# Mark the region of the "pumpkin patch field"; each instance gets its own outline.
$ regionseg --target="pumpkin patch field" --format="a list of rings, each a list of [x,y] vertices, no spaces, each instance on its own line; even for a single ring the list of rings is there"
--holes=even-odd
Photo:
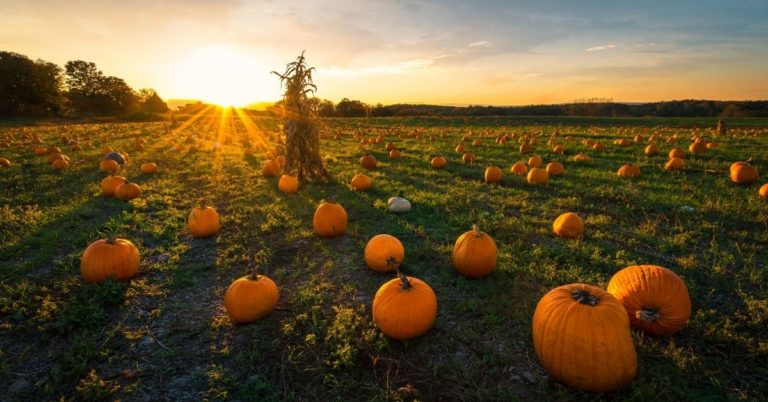
[[[285,172],[280,121],[238,109],[209,107],[172,125],[164,122],[0,126],[0,371],[1,400],[588,400],[768,400],[768,202],[759,188],[768,181],[768,121],[756,119],[729,120],[727,132],[715,133],[716,119],[461,118],[322,119],[321,154],[332,181],[308,184]]]

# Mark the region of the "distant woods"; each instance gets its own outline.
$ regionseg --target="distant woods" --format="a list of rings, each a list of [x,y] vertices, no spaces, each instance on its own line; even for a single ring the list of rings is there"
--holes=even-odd
[[[32,60],[21,54],[0,50],[0,116],[37,117],[122,116],[139,117],[168,111],[168,106],[153,89],[134,90],[121,78],[106,75],[98,69],[95,63],[80,60],[70,61],[62,68],[53,63],[41,60]]]

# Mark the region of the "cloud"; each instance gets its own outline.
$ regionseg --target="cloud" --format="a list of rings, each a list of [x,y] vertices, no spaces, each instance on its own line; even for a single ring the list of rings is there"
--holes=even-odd
[[[330,76],[346,78],[356,78],[361,76],[382,75],[390,75],[405,74],[412,71],[429,69],[434,66],[434,58],[423,58],[419,59],[415,59],[393,64],[372,66],[357,68],[344,68],[336,66],[332,66],[324,68],[318,67],[318,72]]]
[[[586,49],[587,52],[606,51],[605,50],[613,49],[617,47],[617,45],[613,44],[606,44],[608,45],[603,45],[591,47]]]
[[[471,47],[484,46],[485,46],[489,44],[489,42],[484,40],[483,41],[479,41],[471,43],[467,46]]]

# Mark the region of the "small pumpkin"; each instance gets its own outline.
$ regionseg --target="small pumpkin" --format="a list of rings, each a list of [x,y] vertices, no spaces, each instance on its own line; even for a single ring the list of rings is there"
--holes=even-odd
[[[669,159],[676,158],[685,159],[685,153],[682,149],[678,148],[673,148],[669,153],[668,155]]]
[[[659,148],[654,144],[650,144],[645,148],[644,153],[647,156],[653,156],[658,155],[659,151]]]
[[[253,322],[267,315],[273,311],[276,306],[279,299],[279,291],[277,286],[271,279],[266,276],[253,274],[239,278],[231,283],[225,294],[224,303],[227,314],[233,321],[244,324]]]
[[[768,183],[765,184],[760,187],[758,194],[759,193],[760,198],[764,199],[768,198]]]
[[[757,181],[759,175],[758,170],[747,162],[735,162],[730,167],[730,177],[733,183],[738,184],[751,184]]]
[[[115,161],[111,159],[107,160],[102,160],[99,165],[99,167],[100,171],[108,173],[115,173],[119,168],[119,164]]]
[[[533,318],[532,329],[534,348],[540,364],[551,376],[568,385],[581,390],[597,392],[613,391],[630,383],[635,375],[637,368],[637,358],[629,327],[629,319],[623,305],[611,294],[597,287],[584,284],[569,284],[553,289],[541,298],[536,307]]]
[[[52,165],[55,170],[64,170],[68,168],[70,164],[69,165],[68,157],[67,159],[63,158],[57,158],[57,159],[53,161]]]
[[[539,168],[542,166],[543,162],[542,158],[539,156],[535,155],[531,157],[530,157],[528,161],[528,166],[532,168]]]
[[[672,271],[663,267],[652,265],[628,266],[617,272],[610,280],[607,289],[625,308],[632,327],[657,336],[666,336],[678,331],[687,323],[691,313],[691,302],[687,288],[683,280]]]
[[[527,175],[527,179],[528,183],[533,184],[547,184],[549,179],[549,174],[545,169],[537,168],[531,168]]]
[[[396,149],[393,149],[389,151],[389,155],[388,153],[390,159],[398,159],[402,157],[402,154],[400,150]]]
[[[114,196],[121,200],[128,201],[136,198],[141,195],[141,190],[139,186],[135,183],[129,183],[127,180],[123,183],[118,185],[115,189]]]
[[[361,157],[359,161],[362,167],[366,169],[372,169],[376,168],[377,164],[377,161],[374,156],[369,153]]]
[[[101,194],[106,197],[111,197],[115,195],[115,191],[118,186],[126,182],[126,178],[120,176],[116,176],[110,175],[103,179],[100,184]]]
[[[200,238],[204,238],[212,236],[220,232],[220,219],[219,215],[214,208],[207,206],[204,201],[201,201],[199,207],[193,208],[189,215],[187,225],[188,231],[193,237]]]
[[[519,152],[524,155],[530,153],[532,150],[532,145],[529,143],[525,142],[521,144],[519,148]]]
[[[388,201],[388,208],[390,212],[397,213],[410,212],[412,207],[410,201],[404,198],[398,197],[391,197]]]
[[[391,151],[396,149],[396,145],[394,143],[390,142],[388,142],[385,147],[385,148],[387,151]]]
[[[496,265],[497,252],[497,248],[495,243],[491,236],[479,229],[478,225],[473,225],[472,229],[464,233],[458,237],[454,245],[452,253],[452,261],[455,268],[458,272],[469,278],[480,278],[486,276],[492,272]]]
[[[692,143],[691,143],[689,147],[689,152],[693,154],[701,153],[705,153],[708,150],[706,142],[702,141],[696,141]]]
[[[458,153],[464,154],[466,151],[466,149],[463,143],[459,143],[455,148],[455,152]]]
[[[364,250],[364,259],[368,267],[374,271],[379,272],[387,272],[396,270],[396,267],[402,264],[405,252],[402,243],[396,237],[386,234],[380,234],[371,238],[367,243]]]
[[[574,162],[588,162],[592,159],[589,156],[583,153],[579,153],[572,158]]]
[[[141,173],[146,174],[152,174],[156,172],[157,170],[157,164],[155,163],[143,163],[140,167],[140,169]]]
[[[523,162],[521,161],[517,161],[510,169],[510,171],[514,174],[524,175],[528,173],[528,169],[527,165]]]
[[[0,166],[5,167],[9,167],[12,165],[11,161],[5,158],[0,158]]]
[[[138,250],[134,244],[128,240],[112,237],[91,242],[82,255],[80,267],[81,275],[86,282],[93,283],[100,283],[105,281],[110,278],[119,281],[125,281],[130,279],[138,273],[140,262],[140,255]]]
[[[437,156],[433,158],[432,157],[430,164],[433,169],[442,169],[446,166],[447,162],[446,158],[442,156]]]
[[[665,163],[664,168],[667,171],[679,171],[684,169],[684,160],[680,158],[672,158]]]
[[[279,173],[280,169],[279,163],[272,159],[268,159],[263,163],[262,170],[262,175],[265,177],[275,177]]]
[[[370,189],[372,186],[372,179],[366,175],[362,174],[357,174],[351,179],[350,186],[354,191],[364,191]]]
[[[565,238],[576,238],[582,236],[584,231],[584,224],[582,219],[576,214],[571,212],[567,212],[560,215],[553,223],[553,231],[557,236]]]
[[[640,170],[638,166],[630,164],[626,164],[621,166],[617,173],[618,176],[626,178],[637,177],[641,175]]]
[[[435,293],[429,285],[420,279],[406,276],[398,271],[398,277],[387,282],[378,289],[374,298],[372,308],[373,321],[385,336],[397,340],[409,340],[425,334],[433,325],[437,315],[437,299]]]
[[[315,233],[322,237],[330,238],[339,236],[345,233],[347,226],[347,215],[345,209],[338,203],[331,201],[323,201],[317,208],[313,217],[313,226]]]
[[[564,168],[562,164],[558,162],[553,162],[547,163],[546,170],[549,176],[556,176],[563,175],[564,173]]]
[[[484,178],[486,183],[495,183],[501,181],[502,177],[502,172],[500,168],[495,166],[490,166],[485,169]]]
[[[462,155],[462,162],[466,164],[474,164],[476,160],[476,156],[472,153],[467,152]]]
[[[298,191],[299,183],[297,177],[292,175],[282,175],[278,182],[278,189],[282,192],[286,194],[293,194]]]

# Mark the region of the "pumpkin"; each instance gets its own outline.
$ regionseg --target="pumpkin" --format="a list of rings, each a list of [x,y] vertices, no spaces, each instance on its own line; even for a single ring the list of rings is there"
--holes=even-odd
[[[758,194],[759,193],[760,198],[764,198],[762,199],[768,198],[768,183],[765,184],[760,187]]]
[[[524,155],[530,153],[532,150],[532,145],[529,143],[525,142],[521,144],[519,148],[519,152]]]
[[[50,146],[52,147],[47,148],[46,153],[49,154],[58,154],[62,153],[62,150],[58,147],[54,146]]]
[[[499,182],[502,178],[502,173],[501,169],[495,166],[490,166],[485,169],[484,178],[486,183],[494,183]]]
[[[286,161],[286,159],[284,155],[279,155],[274,158],[274,161],[278,164],[279,168],[282,168],[284,165]]]
[[[733,183],[740,184],[750,184],[756,182],[759,176],[758,171],[755,167],[751,166],[748,162],[735,162],[730,167],[730,177]]]
[[[0,158],[0,166],[6,167],[10,167],[11,165],[11,161],[5,158]]]
[[[673,148],[669,153],[668,155],[669,159],[676,158],[685,159],[685,153],[682,149],[678,148]]]
[[[654,144],[650,144],[644,149],[644,154],[648,156],[654,156],[658,154],[659,152],[659,148]]]
[[[274,177],[279,173],[280,167],[279,163],[271,159],[267,159],[264,163],[262,167],[262,175],[265,177]]]
[[[139,186],[134,183],[129,183],[127,180],[123,183],[118,185],[115,189],[114,196],[121,200],[128,201],[138,197],[141,195],[141,190]]]
[[[219,215],[214,208],[206,206],[205,202],[201,200],[199,207],[193,208],[189,215],[187,225],[188,231],[193,237],[200,238],[210,237],[220,232],[220,222]]]
[[[33,149],[33,151],[36,155],[43,156],[47,154],[47,150],[45,147],[39,146],[35,146]]]
[[[472,229],[464,233],[458,237],[454,245],[452,253],[452,260],[455,270],[469,278],[478,278],[486,276],[492,272],[496,265],[497,252],[497,248],[493,239],[487,234],[481,231],[477,225],[473,225]]]
[[[565,148],[561,145],[557,145],[553,147],[552,151],[555,153],[561,154],[561,155],[565,153]]]
[[[676,171],[683,170],[684,168],[684,160],[680,158],[673,158],[671,159],[665,163],[664,168],[667,171]]]
[[[476,160],[476,156],[474,154],[467,152],[468,153],[464,153],[462,157],[462,161],[467,164],[474,164]]]
[[[532,329],[534,348],[540,364],[551,376],[568,385],[581,390],[597,392],[606,392],[615,390],[630,383],[635,375],[637,368],[637,358],[629,327],[629,319],[623,305],[611,294],[597,287],[584,284],[569,284],[553,289],[542,297],[536,307],[533,318]]]
[[[356,174],[351,180],[350,184],[351,188],[355,191],[364,191],[370,189],[372,186],[372,179],[364,174]]]
[[[126,182],[126,178],[119,176],[114,176],[110,175],[103,179],[100,184],[101,194],[106,197],[111,197],[115,195],[115,191],[118,186]]]
[[[447,162],[446,158],[442,156],[437,156],[433,158],[432,158],[430,162],[431,167],[435,169],[442,169],[446,166]]]
[[[372,311],[373,321],[385,336],[397,340],[408,340],[425,334],[433,325],[437,315],[437,299],[435,293],[428,284],[419,279],[405,276],[398,271],[398,277],[391,280],[382,285],[377,291],[373,301]]]
[[[602,151],[605,149],[605,145],[601,143],[597,142],[590,147],[594,150],[597,151]]]
[[[402,155],[400,150],[396,149],[393,149],[389,151],[389,155],[388,153],[390,159],[397,159],[401,158]]]
[[[591,158],[587,155],[583,153],[578,153],[580,154],[575,155],[572,159],[577,162],[587,162],[591,160]]]
[[[141,173],[146,174],[152,174],[156,172],[157,170],[157,164],[153,163],[145,163],[141,164],[140,169]]]
[[[628,266],[618,272],[610,279],[607,290],[623,304],[632,327],[657,336],[666,336],[678,331],[687,323],[691,313],[691,303],[687,287],[681,278],[672,271],[663,267],[652,265]]]
[[[227,314],[232,320],[238,323],[251,323],[267,315],[273,311],[277,304],[279,297],[279,291],[276,284],[268,277],[261,275],[252,274],[240,278],[232,282],[225,293],[224,303]]]
[[[59,170],[63,170],[68,168],[69,167],[69,163],[67,159],[61,158],[55,159],[52,165],[54,169]]]
[[[64,155],[60,153],[51,153],[47,154],[48,163],[53,163],[55,160],[63,158],[66,155]]]
[[[621,166],[617,173],[618,176],[627,178],[640,176],[640,171],[639,167],[631,164],[627,164],[622,166]]]
[[[529,158],[528,162],[528,166],[532,168],[539,168],[542,166],[543,162],[541,157],[537,156],[533,156]]]
[[[114,173],[118,170],[119,166],[119,165],[116,161],[109,159],[111,160],[102,160],[99,165],[99,167],[100,171],[110,173]]]
[[[696,141],[689,146],[689,151],[693,154],[700,153],[704,153],[708,150],[706,142],[700,141]]]
[[[98,240],[91,243],[86,249],[82,255],[80,269],[81,275],[86,282],[93,283],[100,283],[105,281],[110,278],[119,281],[125,281],[130,279],[138,273],[140,262],[140,255],[138,250],[134,244],[128,240],[112,237],[111,238]]]
[[[347,214],[343,207],[339,204],[332,201],[323,201],[317,208],[313,217],[313,226],[315,233],[322,237],[330,238],[339,236],[345,233],[347,226]]]
[[[391,197],[388,201],[388,208],[390,212],[396,213],[409,212],[411,209],[411,203],[407,199],[399,197]]]
[[[455,152],[458,153],[464,154],[466,151],[466,150],[465,146],[461,143],[459,143],[455,148]]]
[[[564,168],[562,164],[558,162],[551,162],[546,165],[546,170],[549,176],[556,176],[563,175],[564,173]]]
[[[380,234],[371,238],[367,243],[364,250],[364,259],[368,267],[374,271],[379,272],[383,272],[394,271],[403,262],[405,250],[402,244],[396,237],[386,234]]]
[[[517,174],[524,175],[528,172],[528,167],[521,161],[519,161],[514,164],[510,169],[510,170],[513,174]]]
[[[298,190],[299,184],[298,180],[296,176],[290,175],[282,175],[278,182],[278,189],[282,192],[286,194],[295,194]]]
[[[363,167],[367,169],[372,169],[376,168],[377,165],[377,161],[374,156],[370,154],[367,154],[362,157],[361,157],[359,161],[362,167]]]
[[[545,169],[537,168],[531,168],[527,175],[527,179],[528,183],[533,184],[548,184],[549,175]]]
[[[388,142],[385,147],[387,151],[391,151],[396,149],[396,147],[394,143],[390,142]]]
[[[113,148],[112,148],[108,146],[105,146],[101,148],[101,151],[104,156],[105,155],[114,151]]]
[[[113,160],[119,164],[121,165],[125,163],[125,156],[118,152],[110,152],[105,155],[103,159],[106,160]]]
[[[584,231],[584,224],[582,219],[576,214],[571,212],[567,212],[560,215],[553,223],[553,231],[557,236],[565,238],[576,238],[582,236]]]

